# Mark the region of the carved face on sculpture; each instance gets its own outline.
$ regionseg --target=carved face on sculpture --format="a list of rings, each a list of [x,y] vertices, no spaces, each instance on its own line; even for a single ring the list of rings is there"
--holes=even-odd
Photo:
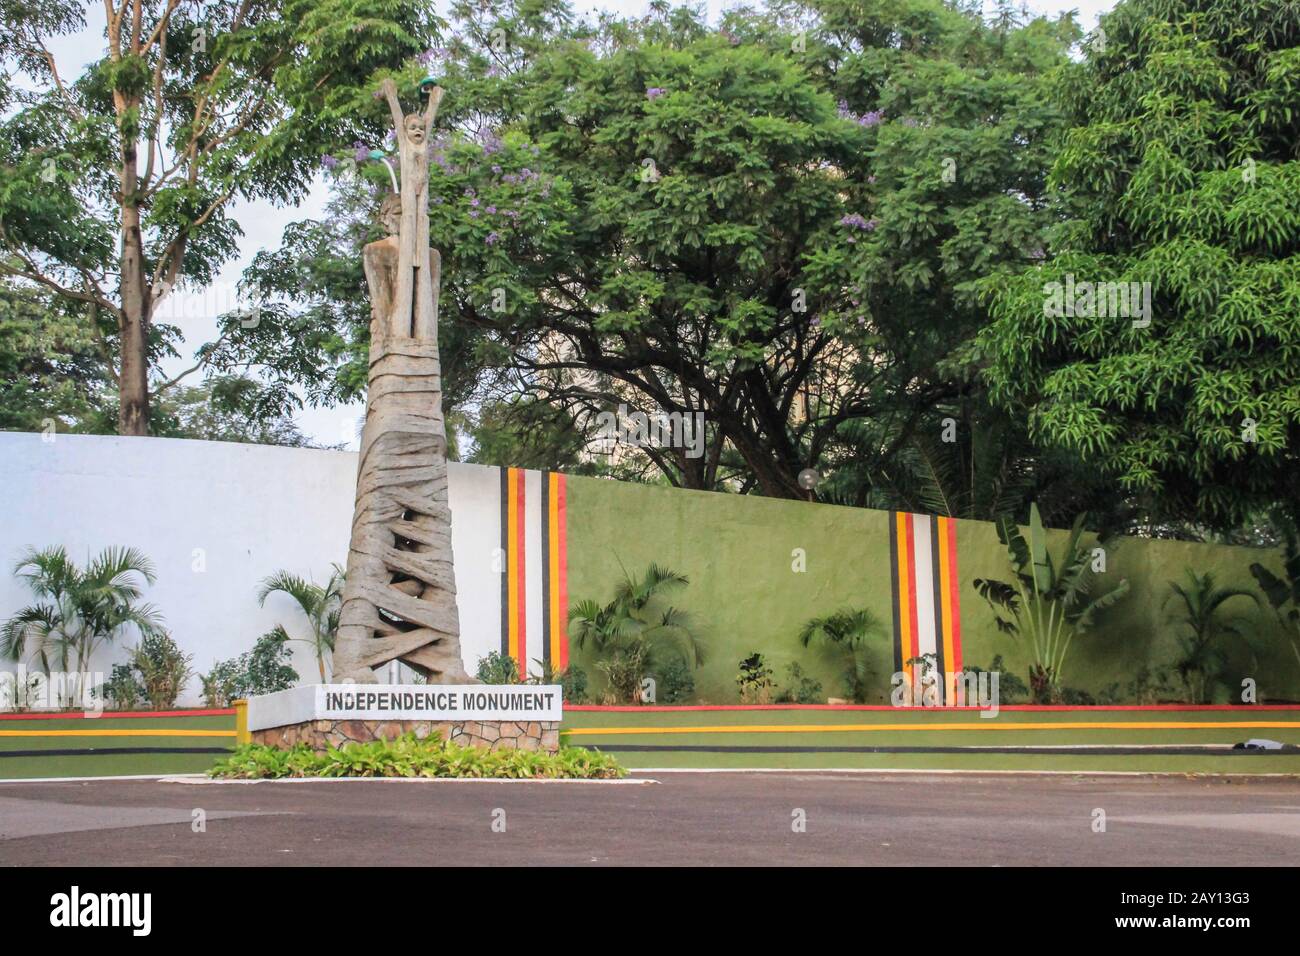
[[[419,145],[423,144],[425,137],[424,121],[422,116],[418,114],[409,114],[404,119],[404,125],[405,131],[408,141],[415,145]]]
[[[402,209],[400,196],[395,193],[389,193],[382,202],[379,211],[379,222],[387,235],[394,236],[399,235]]]

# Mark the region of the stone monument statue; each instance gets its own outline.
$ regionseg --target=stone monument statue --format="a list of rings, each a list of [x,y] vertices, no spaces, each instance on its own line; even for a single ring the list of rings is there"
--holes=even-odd
[[[367,413],[361,442],[354,515],[334,660],[334,682],[376,683],[375,670],[399,659],[435,683],[469,683],[461,660],[449,508],[445,425],[441,408],[440,365],[437,338],[437,304],[441,257],[429,244],[428,195],[429,169],[428,138],[443,91],[433,86],[424,113],[403,114],[394,83],[386,79],[383,90],[392,114],[400,153],[400,196],[389,195],[381,206],[381,220],[389,237],[366,245],[363,257],[372,306]]]

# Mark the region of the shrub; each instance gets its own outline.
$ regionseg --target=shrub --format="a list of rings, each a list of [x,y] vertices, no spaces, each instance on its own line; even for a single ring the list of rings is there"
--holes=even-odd
[[[611,779],[624,777],[626,772],[611,755],[574,747],[563,747],[556,753],[521,750],[490,750],[443,741],[438,734],[422,740],[410,733],[392,741],[351,743],[319,753],[302,743],[288,750],[257,744],[242,745],[208,772],[212,777],[244,779],[274,779],[292,777],[379,777],[434,778],[457,777],[525,779]]]
[[[564,701],[571,704],[583,704],[588,702],[588,678],[584,669],[576,665],[572,665],[557,673],[563,692]]]
[[[813,704],[824,702],[825,696],[821,682],[805,674],[798,662],[792,662],[787,669],[789,676],[790,684],[781,690],[774,700],[778,703]]]
[[[980,668],[975,666],[964,666],[964,673],[977,675],[985,672],[998,673],[999,677],[998,695],[1000,704],[1018,704],[1030,702],[1031,692],[1029,686],[1019,677],[1005,669],[1004,657],[1000,654],[995,656],[987,669]]]
[[[517,684],[521,682],[517,663],[514,658],[495,650],[489,652],[486,656],[479,659],[476,673],[477,679],[486,684]]]
[[[1234,643],[1249,650],[1249,625],[1245,619],[1224,617],[1220,612],[1226,603],[1236,597],[1250,599],[1257,607],[1260,602],[1254,593],[1240,589],[1218,587],[1212,572],[1198,573],[1187,567],[1185,584],[1170,582],[1171,593],[1166,598],[1166,607],[1175,597],[1181,602],[1179,624],[1182,629],[1178,635],[1179,653],[1175,668],[1185,688],[1190,703],[1197,704],[1205,702],[1210,689],[1220,677],[1227,660],[1222,646],[1226,643]]]
[[[145,690],[140,683],[132,664],[113,664],[109,679],[96,690],[97,695],[103,698],[107,707],[121,711],[132,711],[146,696]]]
[[[739,663],[739,672],[735,679],[740,691],[741,702],[749,704],[766,704],[770,702],[773,687],[772,670],[767,665],[761,653],[756,652]]]
[[[207,674],[200,676],[205,705],[210,708],[224,708],[230,706],[231,701],[237,696],[236,690],[239,685],[239,659],[217,662]]]
[[[1030,687],[1035,703],[1055,703],[1059,697],[1067,653],[1075,637],[1092,629],[1097,615],[1114,605],[1129,592],[1129,582],[1123,578],[1103,594],[1096,593],[1098,581],[1091,550],[1083,542],[1085,514],[1077,517],[1062,550],[1054,556],[1049,552],[1046,533],[1036,504],[1031,504],[1027,538],[1011,518],[1004,516],[997,521],[998,537],[1006,549],[1013,576],[1010,582],[988,579],[974,579],[975,588],[994,610],[998,631],[1025,639],[1032,656]],[[1105,546],[1110,538],[1103,534],[1097,538],[1097,545]]]
[[[691,699],[694,695],[695,685],[692,669],[687,661],[680,657],[670,657],[659,667],[653,675],[655,682],[655,702],[665,704],[678,704]]]
[[[583,648],[589,643],[602,658],[596,666],[608,679],[609,683],[601,698],[606,703],[640,703],[645,678],[650,670],[659,670],[672,660],[683,656],[697,667],[704,659],[703,649],[688,625],[687,614],[667,603],[669,593],[686,586],[689,580],[685,576],[653,562],[641,576],[634,577],[623,568],[623,580],[616,585],[613,600],[603,605],[592,599],[580,600],[569,609],[570,633],[576,647]]]
[[[532,662],[538,666],[538,673],[529,676],[525,683],[545,685],[560,684],[563,701],[572,704],[586,703],[587,687],[587,674],[581,667],[572,664],[564,669],[555,669],[552,664],[540,659],[534,658]]]
[[[1172,699],[1176,691],[1173,684],[1171,670],[1167,667],[1154,668],[1143,664],[1136,672],[1134,678],[1129,682],[1127,690],[1127,702],[1142,705],[1153,704]]]
[[[597,668],[606,678],[607,688],[601,702],[608,704],[640,703],[643,685],[648,665],[649,651],[644,643],[633,642],[628,645],[612,649],[607,658],[597,662]]]
[[[299,681],[299,675],[289,663],[292,651],[288,646],[289,637],[282,627],[278,626],[259,638],[251,650],[234,659],[216,663],[210,671],[201,677],[203,692],[207,707],[228,707],[233,700],[250,696],[273,693],[293,687]]]
[[[184,654],[170,635],[162,631],[144,635],[139,646],[131,652],[131,666],[139,676],[140,691],[153,710],[163,710],[173,707],[185,684],[193,673],[190,667],[192,655]]]
[[[238,679],[235,690],[236,697],[243,697],[272,693],[290,688],[298,682],[300,676],[289,663],[292,650],[288,647],[289,637],[282,627],[278,626],[258,639],[252,650],[238,658]]]
[[[866,608],[845,608],[823,617],[813,619],[805,623],[798,636],[802,646],[807,647],[815,640],[839,648],[844,657],[844,679],[848,697],[855,703],[865,703],[870,689],[871,668],[869,646],[873,638],[881,635],[882,627],[878,619]]]

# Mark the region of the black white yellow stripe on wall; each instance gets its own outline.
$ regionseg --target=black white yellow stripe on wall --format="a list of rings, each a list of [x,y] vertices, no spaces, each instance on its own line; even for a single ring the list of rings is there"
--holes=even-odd
[[[934,655],[937,674],[959,673],[962,669],[961,626],[957,562],[956,519],[900,512],[890,514],[890,551],[895,673],[902,672],[913,683],[913,661],[928,655]],[[940,702],[947,704],[946,694],[947,680],[939,679]]]
[[[539,671],[538,662],[559,671],[568,665],[567,609],[567,493],[565,475],[504,467],[500,470],[500,652],[515,659],[521,675]]]

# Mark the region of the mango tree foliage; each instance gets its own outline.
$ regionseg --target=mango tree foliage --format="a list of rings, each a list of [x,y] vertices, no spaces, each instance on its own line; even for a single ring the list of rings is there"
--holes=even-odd
[[[1124,0],[1102,22],[1084,60],[1064,71],[1058,93],[1071,109],[1072,126],[1059,145],[1051,172],[1061,221],[1046,261],[1013,277],[999,276],[987,285],[994,322],[980,337],[978,354],[995,400],[1029,420],[1032,437],[1041,444],[1073,451],[1146,504],[1154,518],[1171,516],[1231,527],[1274,502],[1284,501],[1294,519],[1300,507],[1300,256],[1300,9],[1279,0],[1240,4],[1209,0]],[[1122,290],[1140,291],[1149,282],[1149,314],[1123,306]],[[1082,283],[1124,283],[1089,298]],[[1073,309],[1057,292],[1075,283]]]

